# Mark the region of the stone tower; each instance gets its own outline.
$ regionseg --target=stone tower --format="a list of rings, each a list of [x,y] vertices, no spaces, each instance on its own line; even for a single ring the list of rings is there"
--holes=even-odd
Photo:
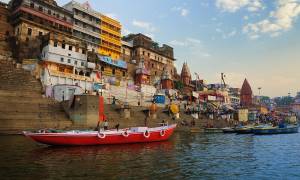
[[[164,70],[161,77],[161,81],[162,89],[172,89],[173,87],[173,82],[172,77],[169,71],[167,65],[166,67],[165,65]]]
[[[250,85],[247,80],[248,79],[245,79],[242,86],[240,96],[240,102],[242,107],[248,107],[252,105],[252,90]]]
[[[183,66],[181,72],[181,80],[185,87],[186,86],[187,86],[191,84],[191,74],[188,66],[186,62],[183,64]]]

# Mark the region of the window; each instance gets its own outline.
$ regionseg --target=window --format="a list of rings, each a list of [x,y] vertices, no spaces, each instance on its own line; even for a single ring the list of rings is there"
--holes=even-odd
[[[72,51],[72,46],[69,46],[69,50]]]
[[[81,62],[81,66],[84,66],[84,62]]]
[[[155,70],[155,75],[157,75],[157,72]]]
[[[62,44],[62,48],[65,49],[65,42],[63,40]]]
[[[124,70],[123,72],[123,76],[124,78],[126,74]]]
[[[72,60],[68,59],[68,63],[71,63],[71,61]]]
[[[43,34],[43,32],[39,31],[39,36],[42,36]]]
[[[39,6],[39,11],[43,11],[43,7],[41,6]]]
[[[83,48],[82,50],[82,54],[85,54],[85,50]]]
[[[34,3],[32,1],[30,4],[31,9],[32,8],[34,8]]]
[[[71,56],[71,54],[68,54],[68,56]]]
[[[28,28],[28,31],[27,33],[30,37],[32,33],[32,29],[30,28]]]
[[[154,64],[152,62],[152,68],[154,68]]]
[[[75,52],[79,52],[79,47],[76,46],[75,48]]]
[[[145,55],[145,51],[143,51],[142,54]]]
[[[112,69],[112,74],[115,75],[115,69]]]
[[[104,71],[104,66],[101,66],[101,71]]]
[[[55,39],[54,43],[54,47],[57,47],[58,45],[58,43]]]
[[[150,57],[150,53],[148,53],[148,57]]]
[[[74,64],[77,65],[77,61],[75,59]]]
[[[52,14],[50,9],[48,9],[48,14],[51,15]]]
[[[63,62],[64,62],[64,58],[61,57],[60,61]]]

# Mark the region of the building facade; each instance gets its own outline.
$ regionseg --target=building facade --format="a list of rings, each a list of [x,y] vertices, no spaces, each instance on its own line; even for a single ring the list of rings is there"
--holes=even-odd
[[[25,58],[36,58],[40,55],[40,51],[41,39],[42,35],[52,32],[66,36],[71,36],[73,27],[72,22],[72,14],[68,11],[57,5],[57,3],[53,0],[13,0],[9,3],[11,14],[10,21],[14,28],[15,42],[15,49],[14,53],[16,58],[20,61]],[[33,48],[36,51],[32,51]]]
[[[10,13],[9,9],[8,4],[7,4],[0,2],[0,30],[1,28],[0,35],[0,41],[4,41],[8,40],[9,36],[11,36],[13,33],[13,29],[9,22]]]
[[[115,60],[116,60],[120,58],[121,50],[121,26],[120,22],[102,14],[100,15],[100,19],[101,43],[100,48],[98,52],[99,54],[104,56],[108,56]]]
[[[73,21],[73,35],[78,38],[86,42],[89,51],[97,52],[100,47],[101,40],[100,39],[101,34],[100,25],[100,13],[97,12],[93,10],[90,6],[88,2],[82,4],[72,0],[73,1],[71,1],[62,7],[71,12],[74,20]]]
[[[44,86],[52,85],[53,86],[59,84],[76,85],[80,86],[83,90],[93,90],[93,83],[101,82],[100,81],[99,75],[97,76],[96,66],[95,63],[89,62],[87,60],[87,45],[82,41],[51,33],[43,36],[42,50],[41,57],[42,62],[41,65],[41,80]]]
[[[131,34],[123,38],[123,41],[127,42],[132,43],[132,54],[131,56],[132,60],[130,61],[137,63],[137,64],[142,61],[144,62],[145,66],[145,68],[149,70],[150,72],[151,84],[154,84],[160,81],[160,79],[164,71],[165,67],[167,67],[173,79],[174,76],[176,71],[174,65],[174,61],[175,61],[173,53],[173,48],[167,45],[163,44],[163,46],[159,47],[158,43],[153,41],[151,38],[146,36],[142,34]]]

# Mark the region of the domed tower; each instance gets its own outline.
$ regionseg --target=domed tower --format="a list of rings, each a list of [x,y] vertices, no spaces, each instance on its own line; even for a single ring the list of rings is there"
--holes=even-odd
[[[181,81],[183,82],[184,86],[189,86],[191,83],[191,74],[188,66],[186,62],[183,64],[183,66],[181,72]]]
[[[161,81],[162,89],[172,89],[173,87],[173,81],[170,73],[167,66],[166,67],[165,65],[164,70],[161,77]]]
[[[245,79],[242,86],[240,94],[240,102],[242,107],[248,107],[252,105],[252,90],[250,85],[247,80],[248,79]]]

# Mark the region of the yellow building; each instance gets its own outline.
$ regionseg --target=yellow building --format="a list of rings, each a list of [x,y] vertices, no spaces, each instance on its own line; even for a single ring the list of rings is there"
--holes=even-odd
[[[101,42],[99,50],[99,54],[105,56],[109,56],[113,59],[118,59],[120,58],[121,50],[121,23],[111,18],[101,14],[100,17],[101,22],[100,25],[101,34],[100,36]]]

